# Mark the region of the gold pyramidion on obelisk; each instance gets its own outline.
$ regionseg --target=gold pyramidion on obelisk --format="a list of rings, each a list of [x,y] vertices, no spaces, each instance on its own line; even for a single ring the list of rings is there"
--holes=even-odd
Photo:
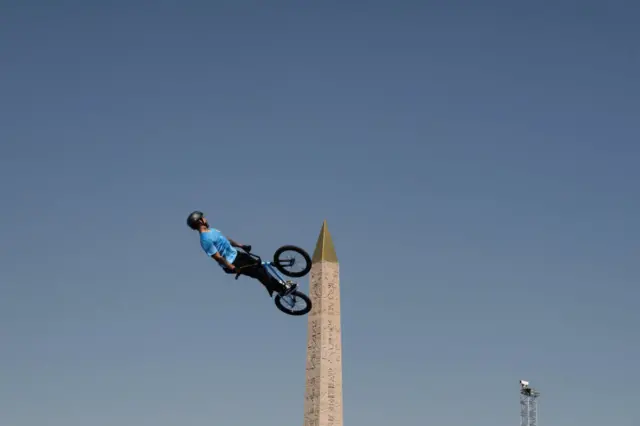
[[[304,426],[343,426],[342,367],[339,264],[330,233],[324,220],[312,259],[309,294],[314,305],[308,316],[308,330],[306,372],[306,386],[304,406]]]

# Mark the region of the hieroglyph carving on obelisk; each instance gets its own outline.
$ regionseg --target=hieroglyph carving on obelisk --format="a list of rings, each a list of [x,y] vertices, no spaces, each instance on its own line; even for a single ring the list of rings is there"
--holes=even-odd
[[[308,315],[308,339],[306,369],[306,387],[304,407],[304,426],[343,426],[342,363],[339,266],[332,240],[325,221],[322,227],[312,259],[313,263],[310,280],[310,294],[313,304],[312,310]]]

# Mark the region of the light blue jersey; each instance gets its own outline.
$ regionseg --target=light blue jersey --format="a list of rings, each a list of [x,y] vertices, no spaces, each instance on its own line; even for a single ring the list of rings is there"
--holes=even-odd
[[[200,240],[201,246],[205,253],[210,257],[216,253],[220,253],[220,255],[226,259],[229,263],[233,263],[237,255],[237,250],[231,246],[229,240],[218,230],[212,228],[208,231],[200,233]]]

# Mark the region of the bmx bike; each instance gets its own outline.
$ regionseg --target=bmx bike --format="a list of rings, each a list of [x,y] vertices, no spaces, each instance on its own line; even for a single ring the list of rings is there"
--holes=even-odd
[[[310,256],[304,249],[291,245],[283,245],[274,252],[273,261],[264,261],[259,256],[248,251],[244,250],[247,254],[256,260],[254,264],[241,267],[237,269],[235,278],[237,281],[243,270],[255,268],[264,268],[267,273],[280,284],[284,286],[286,282],[284,278],[281,274],[294,278],[299,278],[308,274],[311,269],[312,262]],[[301,316],[307,314],[312,309],[312,303],[309,297],[304,293],[298,290],[297,283],[293,283],[292,287],[288,291],[282,292],[277,292],[274,301],[277,308],[284,313],[294,316]],[[302,262],[301,269],[296,271],[291,268],[300,264]],[[287,252],[293,253],[288,256],[283,256]]]

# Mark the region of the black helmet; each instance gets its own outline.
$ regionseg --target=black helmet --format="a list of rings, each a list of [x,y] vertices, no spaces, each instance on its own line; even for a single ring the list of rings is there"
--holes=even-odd
[[[204,217],[204,213],[203,213],[199,211],[194,211],[189,215],[187,220],[187,224],[190,228],[194,230],[198,230],[200,226],[200,220]]]

